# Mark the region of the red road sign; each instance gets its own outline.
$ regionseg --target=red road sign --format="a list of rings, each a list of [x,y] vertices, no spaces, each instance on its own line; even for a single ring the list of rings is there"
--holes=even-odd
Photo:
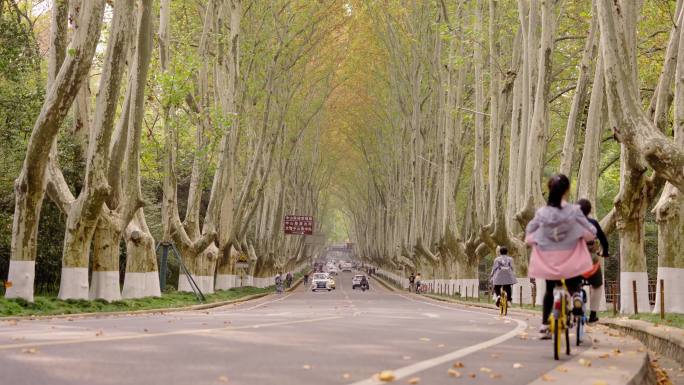
[[[286,215],[284,219],[283,225],[285,234],[313,235],[313,231],[314,221],[312,216],[292,215]]]

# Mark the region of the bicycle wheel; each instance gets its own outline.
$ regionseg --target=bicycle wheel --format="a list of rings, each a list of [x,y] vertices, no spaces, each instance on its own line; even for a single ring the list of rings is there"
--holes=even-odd
[[[555,360],[559,360],[559,353],[561,348],[560,327],[560,323],[558,319],[553,319],[552,323],[553,335],[554,357]]]
[[[582,316],[576,316],[577,327],[576,332],[576,345],[579,347],[582,341],[582,335],[584,331],[584,321]]]
[[[570,343],[569,328],[567,327],[565,327],[565,335],[566,353],[568,355],[570,355]]]

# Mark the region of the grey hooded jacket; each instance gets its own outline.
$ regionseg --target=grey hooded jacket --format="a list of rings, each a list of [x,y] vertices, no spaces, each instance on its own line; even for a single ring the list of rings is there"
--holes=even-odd
[[[513,260],[510,256],[506,255],[501,255],[495,258],[490,278],[490,282],[491,281],[493,285],[509,285],[516,284],[517,280],[514,273]]]
[[[541,251],[556,251],[565,250],[570,251],[574,249],[579,239],[585,237],[587,233],[596,234],[596,229],[588,220],[577,205],[564,203],[561,209],[555,207],[547,206],[538,209],[533,219],[527,226],[526,230],[527,238],[531,238]]]

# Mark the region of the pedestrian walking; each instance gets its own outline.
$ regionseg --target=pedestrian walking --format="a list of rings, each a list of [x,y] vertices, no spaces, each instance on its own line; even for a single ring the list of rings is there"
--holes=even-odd
[[[411,292],[415,291],[414,285],[415,281],[415,275],[412,273],[411,273],[408,279],[409,281],[409,291]]]
[[[283,286],[283,282],[282,273],[280,272],[276,275],[275,280],[276,293],[280,294],[283,293],[284,289]]]
[[[513,259],[507,254],[508,252],[507,248],[503,246],[499,248],[499,255],[495,258],[490,276],[490,281],[494,287],[494,290],[497,297],[496,302],[496,307],[500,306],[501,292],[502,289],[507,293],[507,301],[511,303],[512,295],[512,285],[517,283],[513,268]]]
[[[305,287],[306,286],[308,285],[309,277],[309,273],[307,272],[305,272],[303,278],[303,282]]]
[[[291,286],[293,280],[293,276],[291,272],[289,272],[286,274],[285,283],[287,288],[289,289]]]

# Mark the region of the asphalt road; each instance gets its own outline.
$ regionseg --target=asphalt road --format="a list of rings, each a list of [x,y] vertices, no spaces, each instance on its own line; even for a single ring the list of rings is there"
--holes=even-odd
[[[527,384],[560,364],[552,359],[551,342],[537,340],[538,317],[516,316],[502,320],[495,311],[468,308],[434,301],[410,294],[389,292],[372,280],[370,291],[351,290],[351,273],[344,273],[337,277],[337,289],[332,292],[311,292],[302,287],[290,294],[271,295],[258,300],[209,310],[148,315],[21,321],[17,323],[0,322],[0,384],[88,384],[236,384],[251,385],[268,384],[289,385],[318,384],[374,384],[373,375],[382,370],[392,370],[397,377],[396,383],[406,383],[417,376],[422,384],[444,384],[458,382],[473,384]],[[463,363],[459,379],[450,377],[447,372],[457,360]],[[513,369],[514,363],[520,363],[523,368]]]

